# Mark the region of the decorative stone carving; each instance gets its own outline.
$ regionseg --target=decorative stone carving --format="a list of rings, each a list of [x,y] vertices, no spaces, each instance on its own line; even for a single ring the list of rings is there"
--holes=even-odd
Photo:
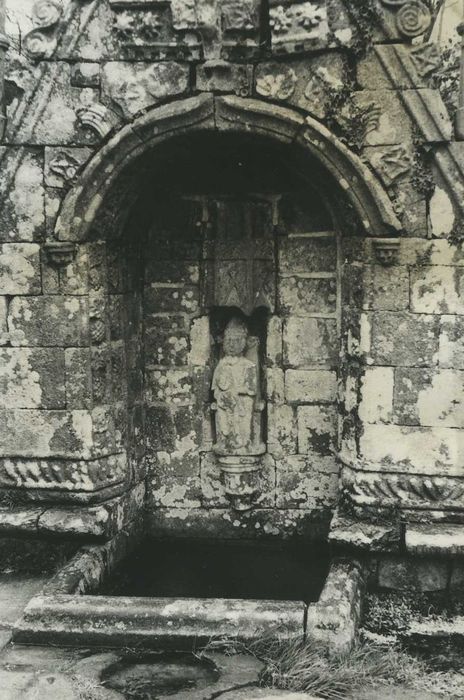
[[[225,92],[229,92],[233,90],[237,96],[245,97],[249,95],[251,91],[252,75],[253,71],[251,66],[236,64],[221,60],[211,60],[197,66],[197,88],[202,91]]]
[[[438,69],[440,68],[442,61],[440,51],[436,44],[430,43],[427,43],[411,48],[410,56],[418,74],[423,77],[428,76]]]
[[[236,510],[246,510],[250,508],[258,492],[258,473],[260,466],[259,456],[265,452],[265,446],[261,439],[261,422],[264,403],[260,400],[259,383],[259,368],[257,350],[257,339],[248,337],[248,331],[244,322],[234,317],[225,328],[223,343],[223,355],[214,372],[212,386],[215,402],[211,405],[215,415],[216,441],[212,448],[218,457],[219,465],[223,475],[225,490]],[[250,360],[246,353],[252,354],[255,361]]]
[[[387,187],[392,186],[401,175],[405,174],[411,169],[412,161],[411,155],[403,145],[396,145],[389,147],[381,147],[368,149],[367,158],[369,162]]]
[[[44,248],[48,259],[51,264],[57,267],[65,267],[73,262],[76,252],[76,247],[72,242],[64,241],[51,241],[44,244]]]
[[[82,126],[90,129],[100,137],[103,138],[117,125],[119,121],[114,113],[109,110],[105,105],[99,104],[96,104],[77,110],[77,116]]]
[[[429,7],[421,0],[381,0],[383,4],[397,10],[396,19],[396,24],[399,32],[409,38],[413,38],[422,34],[429,28],[432,21],[432,16]]]
[[[448,510],[464,508],[464,479],[455,477],[416,475],[372,472],[355,470],[345,466],[342,473],[342,483],[347,493],[357,505],[369,505],[381,507],[395,507]]]
[[[33,20],[36,27],[24,37],[24,46],[28,55],[34,59],[41,59],[50,57],[55,49],[57,43],[55,30],[61,18],[63,10],[61,3],[56,0],[37,0],[33,7]]]
[[[384,266],[390,266],[397,263],[400,244],[400,239],[373,239],[372,243],[377,261]]]
[[[271,30],[273,48],[282,53],[295,52],[307,49],[316,42],[325,41],[328,34],[327,11],[324,3],[313,0],[301,3],[293,3],[289,5],[280,4],[271,8],[269,15],[269,22]]]
[[[75,175],[79,167],[79,161],[71,156],[70,154],[64,151],[60,151],[50,163],[49,166],[50,171],[66,182],[71,181]]]
[[[257,93],[266,97],[273,98],[279,100],[287,100],[294,92],[297,81],[297,77],[295,71],[287,66],[279,64],[276,70],[267,73],[258,77],[256,83],[256,89]]]
[[[155,104],[166,97],[181,94],[188,88],[188,68],[177,63],[171,62],[149,65],[143,63],[113,62],[106,65],[103,70],[103,90],[122,111],[125,118],[131,118],[134,114]]]
[[[399,10],[396,17],[396,21],[398,29],[404,36],[413,38],[422,34],[429,28],[432,20],[430,10],[424,3],[419,0],[413,0],[402,5]]]

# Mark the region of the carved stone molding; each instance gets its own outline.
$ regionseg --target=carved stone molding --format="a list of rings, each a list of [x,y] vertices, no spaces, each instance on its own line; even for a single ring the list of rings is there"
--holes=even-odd
[[[400,246],[400,239],[373,239],[373,248],[377,262],[384,266],[391,266],[397,263]]]
[[[442,144],[436,151],[434,157],[434,163],[445,184],[450,197],[457,213],[464,216],[464,162],[460,148],[461,144],[452,142],[452,126],[445,107],[438,90],[428,89],[418,89],[415,77],[415,71],[410,69],[411,59],[404,52],[405,47],[400,47],[392,45],[376,45],[375,50],[386,75],[394,88],[402,87],[411,89],[398,89],[398,95],[411,119],[417,127],[425,142]]]
[[[74,243],[66,241],[51,241],[44,244],[44,249],[46,252],[47,258],[51,264],[57,267],[65,267],[73,262],[76,252],[76,247]]]
[[[464,510],[464,478],[448,476],[418,475],[357,470],[345,465],[342,472],[342,481],[344,492],[357,506],[373,506],[383,508],[397,507],[411,509],[452,510]]]
[[[401,230],[401,225],[394,212],[387,194],[369,168],[320,123],[309,117],[305,120],[294,110],[251,99],[235,97],[216,97],[205,94],[197,97],[183,99],[152,110],[120,130],[89,162],[79,175],[74,186],[65,197],[56,225],[56,237],[61,240],[84,240],[92,223],[87,212],[92,211],[96,216],[99,206],[121,172],[143,152],[179,133],[194,133],[199,130],[259,134],[286,143],[296,142],[325,166],[345,191],[347,196],[360,214],[365,225],[367,235],[391,235]],[[93,200],[98,191],[98,201]]]
[[[51,57],[57,45],[57,36],[56,32],[63,13],[63,5],[57,0],[36,0],[33,9],[33,19],[35,28],[24,37],[24,47],[29,57],[37,60]]]
[[[120,454],[91,461],[75,460],[41,459],[23,459],[7,458],[0,460],[0,488],[16,488],[20,487],[35,490],[48,489],[71,492],[75,491],[90,492],[122,482],[126,477],[126,455]]]

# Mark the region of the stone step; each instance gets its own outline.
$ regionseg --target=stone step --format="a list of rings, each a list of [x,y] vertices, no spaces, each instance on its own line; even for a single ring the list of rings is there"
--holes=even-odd
[[[106,596],[79,596],[63,594],[39,595],[31,600],[13,630],[13,641],[20,642],[129,646],[139,643],[150,646],[162,643],[164,647],[179,648],[206,641],[218,636],[235,638],[246,641],[274,633],[280,636],[296,637],[303,636],[306,607],[303,602],[262,600],[145,598]]]

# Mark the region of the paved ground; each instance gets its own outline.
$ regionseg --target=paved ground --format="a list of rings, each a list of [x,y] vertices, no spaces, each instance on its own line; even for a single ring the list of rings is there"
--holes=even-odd
[[[78,649],[54,647],[21,646],[10,644],[10,633],[15,621],[19,618],[29,599],[39,591],[47,577],[42,575],[10,574],[2,573],[0,579],[0,700],[122,700],[122,694],[99,686],[97,670],[107,655],[109,659],[115,655],[111,652],[103,653],[95,649],[95,655],[89,656],[89,649]],[[316,700],[312,695],[269,690],[252,687],[240,688],[241,683],[237,682],[237,690],[227,690],[218,696],[224,700],[262,700],[278,698],[282,700]],[[366,691],[355,700],[440,700],[445,696],[413,691],[395,686]],[[202,692],[197,695],[198,700],[211,696]]]

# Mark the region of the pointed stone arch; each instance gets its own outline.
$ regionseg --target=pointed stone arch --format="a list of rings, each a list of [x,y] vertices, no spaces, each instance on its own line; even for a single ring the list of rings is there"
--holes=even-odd
[[[208,93],[197,97],[180,100],[152,110],[122,128],[90,160],[65,198],[56,224],[55,235],[58,240],[79,242],[86,239],[106,194],[123,169],[143,154],[174,136],[202,131],[252,133],[290,144],[297,144],[319,162],[342,189],[358,213],[367,235],[378,237],[397,236],[401,228],[388,196],[377,179],[361,160],[327,129],[311,117],[305,118],[297,111],[246,98],[232,97],[214,97]]]

